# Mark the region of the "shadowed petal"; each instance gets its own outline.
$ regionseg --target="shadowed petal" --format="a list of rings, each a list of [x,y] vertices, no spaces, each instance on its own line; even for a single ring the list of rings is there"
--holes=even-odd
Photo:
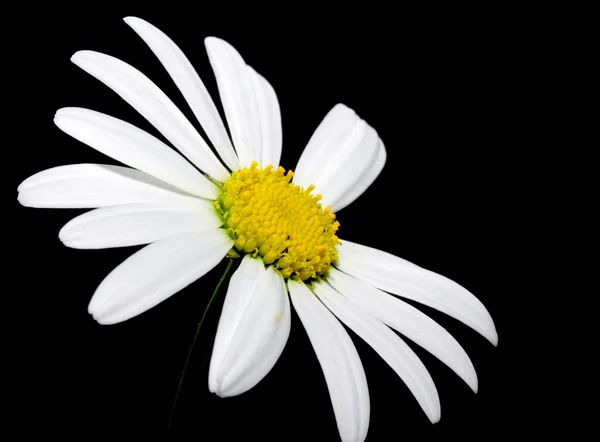
[[[288,285],[292,302],[305,328],[323,371],[331,399],[339,431],[342,441],[364,441],[368,430],[370,415],[370,403],[367,383],[363,367],[353,342],[343,327],[333,315],[303,283],[289,280]]]
[[[323,207],[330,205],[333,212],[340,210],[359,196],[367,188],[380,172],[385,160],[385,155],[381,153],[382,145],[375,130],[357,115],[353,110],[342,104],[334,106],[314,132],[297,165],[293,182],[306,188],[311,184],[315,184],[316,192],[321,194]]]
[[[325,282],[314,282],[313,287],[315,292],[321,301],[344,323],[363,339],[383,358],[405,383],[417,400],[421,407],[432,423],[438,422],[441,414],[439,397],[434,382],[425,366],[411,348],[397,335],[381,322],[370,315],[363,312],[357,307]]]
[[[190,232],[165,238],[147,246],[134,254],[113,270],[101,283],[92,298],[88,308],[89,313],[101,324],[111,324],[124,321],[140,314],[162,302],[208,272],[221,261],[234,243],[221,228],[199,232]]]
[[[134,17],[127,17],[123,20],[144,40],[163,65],[179,89],[217,151],[227,166],[232,170],[236,170],[240,168],[239,160],[234,150],[222,120],[214,103],[204,84],[183,52],[167,35],[151,24],[141,19]]]
[[[72,62],[111,88],[141,114],[196,166],[221,182],[225,181],[230,175],[226,168],[222,165],[206,143],[184,115],[164,93],[149,79],[139,71],[126,63],[113,57],[93,51],[79,51],[71,57]]]
[[[245,392],[252,388],[266,376],[279,358],[287,341],[291,325],[291,318],[289,302],[283,279],[272,267],[265,269],[262,260],[246,255],[230,281],[218,327],[209,372],[209,390],[221,397],[235,396]]]
[[[250,76],[253,84],[261,133],[261,154],[260,163],[262,167],[272,164],[276,169],[279,164],[282,150],[282,129],[280,109],[276,94],[269,82],[252,68],[248,66]]]
[[[73,219],[64,226],[59,233],[60,240],[68,247],[83,249],[95,249],[130,246],[147,244],[169,236],[192,231],[213,230],[218,228],[222,224],[211,203],[199,200],[197,206],[188,208],[148,203],[127,204],[92,210]]]
[[[368,168],[348,190],[331,206],[334,213],[338,212],[350,204],[366,191],[379,175],[384,167],[387,157],[387,153],[383,143],[380,138],[378,141],[377,153]]]
[[[396,295],[410,299],[441,311],[468,325],[489,340],[493,345],[497,345],[498,337],[494,323],[488,311],[476,297],[460,285],[443,276],[422,268],[403,259],[382,251],[341,239],[342,245],[338,247],[339,259],[335,266],[346,273],[373,286]]]
[[[39,172],[24,180],[18,188],[18,200],[23,206],[41,208],[94,208],[133,203],[158,203],[172,205],[195,206],[199,203],[197,198],[185,195],[178,189],[150,175],[134,169],[118,166],[94,164],[78,164],[56,167]],[[215,187],[215,197],[218,189]]]
[[[279,105],[274,91],[267,81],[246,64],[240,54],[228,43],[223,40],[213,37],[205,38],[205,44],[211,65],[215,74],[221,99],[234,144],[242,166],[249,167],[253,161],[257,161],[262,168],[271,162],[277,168],[281,150],[281,121]]]
[[[458,375],[476,392],[478,384],[476,372],[470,359],[458,342],[442,327],[422,312],[400,299],[383,292],[357,279],[332,268],[327,275],[327,282],[350,301],[354,303],[362,310],[369,313],[381,321],[404,335],[430,352],[451,368]]]
[[[189,193],[206,198],[212,198],[215,192],[215,185],[199,172],[188,162],[171,148],[156,138],[144,131],[124,121],[91,110],[80,108],[63,108],[58,111],[54,119],[55,124],[66,133],[80,141],[128,166],[138,169]]]

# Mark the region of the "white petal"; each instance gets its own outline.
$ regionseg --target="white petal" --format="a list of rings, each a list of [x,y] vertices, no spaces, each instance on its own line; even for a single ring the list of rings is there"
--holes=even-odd
[[[76,139],[129,166],[140,170],[190,193],[210,199],[215,193],[215,185],[172,149],[156,138],[144,131],[128,123],[110,116],[87,109],[77,108],[63,108],[58,111],[54,119],[55,124],[62,130]]]
[[[147,246],[131,256],[109,274],[101,283],[93,296],[88,308],[89,313],[101,324],[111,324],[124,321],[140,314],[162,302],[208,272],[221,261],[234,243],[221,228],[199,232],[190,232],[165,238]]]
[[[232,170],[238,170],[240,166],[239,160],[234,150],[222,120],[214,103],[204,84],[183,52],[168,36],[151,24],[141,19],[134,17],[127,17],[123,20],[141,37],[154,53],[163,65],[181,92],[215,148],[227,166]]]
[[[131,66],[113,57],[93,51],[78,51],[71,59],[75,64],[108,86],[132,106],[153,125],[179,150],[196,166],[210,175],[217,180],[224,181],[229,177],[229,172],[219,161],[199,134],[183,114],[163,92],[150,80],[140,72]]]
[[[186,208],[148,203],[119,205],[90,211],[73,219],[64,226],[59,233],[59,238],[66,246],[81,249],[93,249],[130,246],[146,244],[162,239],[169,236],[192,231],[215,230],[222,224],[213,207],[209,202],[199,200],[196,208]]]
[[[458,284],[443,276],[422,268],[403,259],[382,251],[341,239],[342,245],[338,247],[339,259],[334,265],[344,272],[387,292],[416,301],[443,312],[468,325],[489,340],[493,345],[497,345],[498,337],[494,323],[489,313],[483,305],[474,295]]]
[[[304,150],[295,169],[294,182],[306,187],[315,183],[316,179],[322,174],[325,166],[325,160],[333,156],[336,151],[346,138],[349,132],[351,133],[358,123],[359,119],[355,112],[342,104],[337,104],[330,110],[316,129]]]
[[[451,368],[460,377],[476,392],[478,384],[476,372],[470,359],[458,342],[442,327],[430,318],[412,306],[365,283],[332,268],[327,274],[327,282],[350,301],[354,303],[362,310],[369,313],[384,323],[393,328],[430,352]]]
[[[331,399],[339,431],[342,441],[364,441],[368,430],[370,415],[370,403],[367,383],[363,367],[355,347],[348,334],[343,327],[331,313],[303,283],[288,280],[288,286],[292,302],[305,328],[323,371]]]
[[[39,172],[24,180],[18,188],[19,193],[18,200],[23,206],[42,208],[93,208],[132,203],[149,202],[183,205],[196,205],[198,199],[181,193],[175,188],[143,172],[133,169],[119,166],[92,164],[78,164],[56,167]]]
[[[366,191],[369,186],[374,182],[381,172],[386,162],[387,154],[385,147],[381,139],[379,139],[376,156],[375,157],[364,174],[360,176],[357,182],[349,188],[343,196],[334,203],[331,207],[333,213],[339,212],[342,209],[350,204]]]
[[[282,130],[280,110],[278,100],[275,92],[272,86],[259,74],[255,70],[248,66],[253,83],[257,106],[257,110],[260,123],[261,133],[261,159],[260,163],[263,167],[271,164],[274,168],[278,167],[280,160],[282,148]]]
[[[209,370],[209,389],[221,397],[228,397],[238,395],[251,389],[269,373],[281,354],[289,336],[291,321],[290,307],[284,282],[281,276],[270,267],[266,270],[261,259],[255,259],[246,254],[238,269],[231,278],[219,323]]]
[[[404,382],[413,394],[432,423],[438,422],[441,416],[440,401],[434,382],[425,366],[411,348],[397,335],[381,322],[367,313],[363,313],[356,305],[350,302],[325,282],[315,282],[312,287],[319,298],[337,317],[370,345],[390,366]]]
[[[306,188],[311,184],[315,184],[316,192],[322,195],[322,206],[344,207],[338,203],[344,200],[345,195],[360,183],[362,178],[369,173],[377,159],[379,140],[377,134],[373,128],[357,116],[355,112],[344,105],[338,104],[328,113],[311,138],[299,161],[294,178],[294,182]]]
[[[247,167],[255,160],[262,166],[267,166],[266,160],[278,159],[278,153],[281,149],[281,123],[279,106],[274,92],[264,78],[260,77],[246,64],[240,54],[229,43],[214,37],[205,38],[205,44],[211,65],[215,74],[221,99],[234,144],[242,166]],[[262,158],[263,146],[263,138],[265,142],[265,159]]]

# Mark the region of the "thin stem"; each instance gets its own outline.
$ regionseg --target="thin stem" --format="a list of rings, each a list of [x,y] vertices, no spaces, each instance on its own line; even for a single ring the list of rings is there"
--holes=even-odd
[[[180,377],[179,383],[170,415],[165,440],[168,440],[168,437],[178,399],[182,384],[193,350],[203,322],[212,303],[222,284],[228,275],[233,264],[234,259],[229,259],[229,262],[212,295],[206,307],[199,323],[187,356],[182,373]]]

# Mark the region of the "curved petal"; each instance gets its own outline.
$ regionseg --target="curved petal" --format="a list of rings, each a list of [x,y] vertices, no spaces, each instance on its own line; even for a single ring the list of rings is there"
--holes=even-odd
[[[261,155],[260,164],[264,167],[270,164],[276,169],[279,165],[282,148],[282,129],[280,109],[277,97],[273,88],[264,77],[248,66],[254,89],[256,100],[258,116],[260,122],[261,138]]]
[[[72,56],[72,62],[102,82],[118,94],[143,116],[195,165],[219,181],[225,181],[230,175],[226,168],[222,165],[206,143],[183,114],[165,94],[149,79],[136,69],[124,62],[113,57],[93,51],[79,51]]]
[[[382,251],[345,240],[340,240],[342,245],[338,247],[339,259],[334,265],[344,272],[387,292],[416,301],[445,313],[464,323],[478,332],[493,344],[497,346],[498,338],[494,323],[489,313],[483,305],[474,295],[458,284],[443,276],[422,268],[403,259]]]
[[[64,108],[57,111],[54,121],[57,126],[67,134],[112,158],[129,166],[140,170],[181,189],[192,194],[206,198],[211,198],[215,192],[215,185],[172,149],[156,138],[144,131],[128,123],[104,114],[87,109],[79,108]]]
[[[238,170],[241,165],[235,152],[217,109],[208,91],[190,62],[181,50],[167,35],[151,24],[137,17],[127,17],[123,20],[140,36],[158,58],[179,89],[217,151],[227,166],[232,170]]]
[[[343,104],[337,104],[329,111],[314,132],[301,155],[295,170],[294,182],[306,188],[311,184],[314,184],[319,176],[323,174],[326,163],[325,159],[333,157],[336,151],[344,141],[349,133],[352,133],[357,124],[359,119],[355,112]]]
[[[370,345],[390,366],[398,375],[408,387],[432,423],[438,422],[441,416],[441,411],[439,397],[434,382],[425,366],[411,348],[397,335],[381,322],[368,314],[363,313],[357,306],[349,301],[325,282],[313,282],[313,288],[316,294],[329,310]]]
[[[375,157],[364,174],[360,176],[357,182],[346,191],[347,192],[331,206],[332,213],[336,213],[338,212],[350,204],[366,191],[379,175],[384,167],[387,157],[387,153],[383,142],[379,139],[376,156]]]
[[[311,138],[298,163],[294,178],[294,182],[304,187],[314,184],[316,191],[322,195],[322,206],[330,205],[333,209],[355,187],[371,168],[377,158],[379,139],[374,129],[357,116],[355,112],[342,104],[338,104],[328,113]]]
[[[228,397],[238,395],[251,389],[269,373],[281,354],[287,341],[291,325],[291,316],[289,302],[283,278],[270,267],[266,270],[262,261],[246,255],[238,269],[231,278],[219,323],[209,370],[209,390],[221,397]]]
[[[350,301],[354,303],[362,310],[368,313],[399,332],[427,350],[447,365],[471,387],[477,393],[478,383],[477,376],[472,362],[460,344],[442,327],[433,320],[417,309],[400,299],[387,294],[357,279],[332,268],[327,275],[327,282],[335,289]]]
[[[199,232],[195,231],[168,237],[147,246],[134,254],[113,270],[101,283],[92,298],[87,311],[101,324],[112,324],[124,321],[140,314],[162,302],[208,272],[220,262],[234,243],[221,228]]]
[[[229,43],[214,37],[205,38],[205,44],[211,65],[215,74],[221,99],[236,151],[243,167],[249,167],[253,161],[257,161],[261,166],[266,166],[265,159],[276,159],[276,153],[281,150],[281,123],[279,106],[274,92],[268,83],[246,64],[240,54]],[[264,140],[265,160],[262,159]]]
[[[128,204],[97,209],[83,214],[71,220],[59,231],[59,238],[66,246],[81,249],[94,249],[120,247],[148,244],[169,236],[192,231],[215,230],[222,224],[213,207],[209,202],[198,201],[198,207],[188,209],[176,206],[160,205],[150,203]]]
[[[198,199],[181,193],[175,188],[143,172],[133,169],[119,166],[92,164],[77,164],[57,167],[39,172],[24,180],[18,188],[18,200],[24,206],[40,208],[93,208],[132,203],[150,202],[188,206],[198,204]],[[213,199],[217,196],[216,187]]]
[[[333,315],[303,283],[291,280],[287,280],[292,302],[305,328],[323,371],[331,399],[339,431],[342,441],[365,441],[370,418],[370,403],[367,383],[363,367],[355,347],[350,337],[343,327]]]

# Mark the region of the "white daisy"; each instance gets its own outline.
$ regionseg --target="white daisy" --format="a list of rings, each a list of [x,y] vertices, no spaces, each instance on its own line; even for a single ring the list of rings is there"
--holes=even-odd
[[[398,297],[410,299],[446,313],[468,325],[496,345],[498,338],[492,318],[479,300],[455,282],[385,252],[336,237],[339,224],[334,215],[359,197],[379,175],[386,160],[386,150],[376,131],[345,105],[336,105],[317,128],[301,156],[294,174],[279,167],[282,139],[280,112],[277,97],[269,83],[244,62],[239,53],[225,41],[210,36],[205,43],[231,135],[231,141],[211,96],[184,54],[165,34],[140,18],[125,19],[157,56],[185,98],[219,156],[215,154],[178,108],[152,81],[131,66],[110,56],[90,51],[77,52],[71,60],[120,95],[162,133],[183,156],[153,136],[125,122],[88,109],[68,108],[58,110],[54,123],[67,134],[130,167],[82,163],[57,167],[32,175],[19,186],[19,201],[26,207],[95,208],[65,224],[58,235],[66,246],[87,249],[149,244],[122,263],[103,280],[91,299],[88,310],[101,325],[122,322],[150,309],[207,273],[227,255],[241,257],[241,264],[230,279],[217,331],[208,380],[210,391],[222,397],[238,395],[252,388],[273,368],[287,341],[291,327],[290,298],[307,332],[325,376],[342,441],[363,441],[368,431],[370,407],[366,377],[356,350],[341,321],[369,344],[393,368],[409,388],[432,423],[440,420],[440,403],[434,382],[420,359],[393,329],[434,354],[477,392],[477,377],[472,363],[460,344],[440,325]]]

